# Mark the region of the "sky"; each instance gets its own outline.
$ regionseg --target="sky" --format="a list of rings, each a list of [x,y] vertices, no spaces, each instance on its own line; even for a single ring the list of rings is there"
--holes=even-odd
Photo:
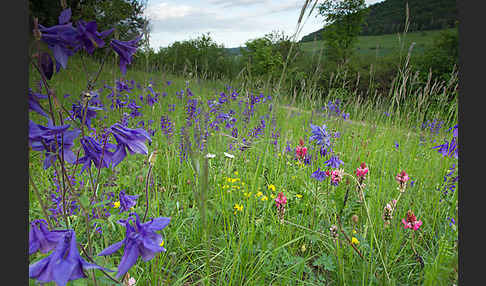
[[[225,48],[244,46],[246,41],[262,37],[276,31],[283,32],[286,36],[291,36],[295,33],[299,16],[305,0],[177,0],[149,0],[144,14],[151,22],[150,45],[156,52],[161,47],[167,47],[175,42],[193,39],[209,32],[212,39],[218,44],[223,44]],[[317,9],[307,18],[309,7],[306,11],[302,21],[302,29],[297,36],[297,40],[310,33],[322,28],[323,24],[322,17],[317,16]],[[384,0],[365,0],[367,6]]]

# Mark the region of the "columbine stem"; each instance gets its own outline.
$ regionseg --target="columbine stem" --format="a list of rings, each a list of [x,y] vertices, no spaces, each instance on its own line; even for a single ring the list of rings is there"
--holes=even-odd
[[[149,163],[149,167],[146,178],[145,196],[146,198],[146,206],[144,214],[142,221],[143,222],[145,222],[146,217],[148,212],[149,206],[149,195],[148,191],[149,185],[150,176],[152,168],[152,164]]]
[[[45,217],[48,223],[50,229],[52,229],[52,225],[48,215],[47,213],[46,206],[44,205],[39,192],[33,180],[29,169],[29,179],[32,186],[33,186],[34,192],[38,200]]]

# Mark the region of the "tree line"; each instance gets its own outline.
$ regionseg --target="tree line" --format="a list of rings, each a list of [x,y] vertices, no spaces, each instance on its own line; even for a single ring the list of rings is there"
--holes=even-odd
[[[372,35],[378,35],[404,32],[407,15],[406,6],[408,2],[409,16],[409,21],[408,32],[451,28],[456,26],[458,19],[458,12],[455,0],[385,0],[385,1],[373,4],[366,8],[366,15],[360,29],[359,35],[363,36]],[[302,37],[301,42],[306,42],[323,39],[323,32],[327,29],[333,29],[332,24]]]

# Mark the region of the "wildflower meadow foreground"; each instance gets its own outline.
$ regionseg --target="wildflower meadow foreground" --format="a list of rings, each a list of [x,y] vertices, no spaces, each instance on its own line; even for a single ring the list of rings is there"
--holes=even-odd
[[[270,91],[248,90],[222,82],[213,83],[161,74],[132,71],[130,65],[140,37],[125,42],[115,39],[114,30],[98,31],[96,22],[71,21],[70,8],[61,13],[58,25],[47,27],[37,22],[28,98],[29,104],[29,276],[31,285],[147,285],[450,285],[457,283],[458,251],[457,207],[458,179],[458,124],[433,118],[421,125],[408,124],[391,110],[386,116],[380,111],[360,112],[359,107],[332,94],[309,104],[288,104],[283,96]],[[102,50],[102,61],[87,62],[94,51]],[[88,64],[76,60],[80,54]]]

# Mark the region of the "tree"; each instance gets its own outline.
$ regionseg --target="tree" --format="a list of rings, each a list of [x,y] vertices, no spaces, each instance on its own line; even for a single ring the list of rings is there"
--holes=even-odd
[[[119,40],[127,41],[143,33],[148,30],[148,20],[142,15],[148,0],[63,0],[45,0],[41,1],[35,0],[29,0],[29,19],[31,31],[33,27],[33,18],[37,17],[41,25],[48,26],[58,25],[58,17],[63,8],[63,1],[66,8],[71,8],[72,14],[72,21],[75,22],[80,19],[87,21],[97,21],[98,31],[103,31],[111,28],[115,28]],[[146,40],[143,37],[139,44],[143,46]]]
[[[456,69],[459,64],[459,38],[457,26],[456,28],[448,30],[444,30],[433,39],[433,44],[426,47],[423,54],[417,60],[419,69],[424,80],[425,81],[427,77],[430,70],[434,75],[447,81],[455,67]]]
[[[358,36],[359,35],[367,12],[365,2],[364,0],[326,0],[318,6],[319,13],[327,24],[323,31],[323,36],[328,59],[343,64],[347,63],[353,52],[353,48]]]

